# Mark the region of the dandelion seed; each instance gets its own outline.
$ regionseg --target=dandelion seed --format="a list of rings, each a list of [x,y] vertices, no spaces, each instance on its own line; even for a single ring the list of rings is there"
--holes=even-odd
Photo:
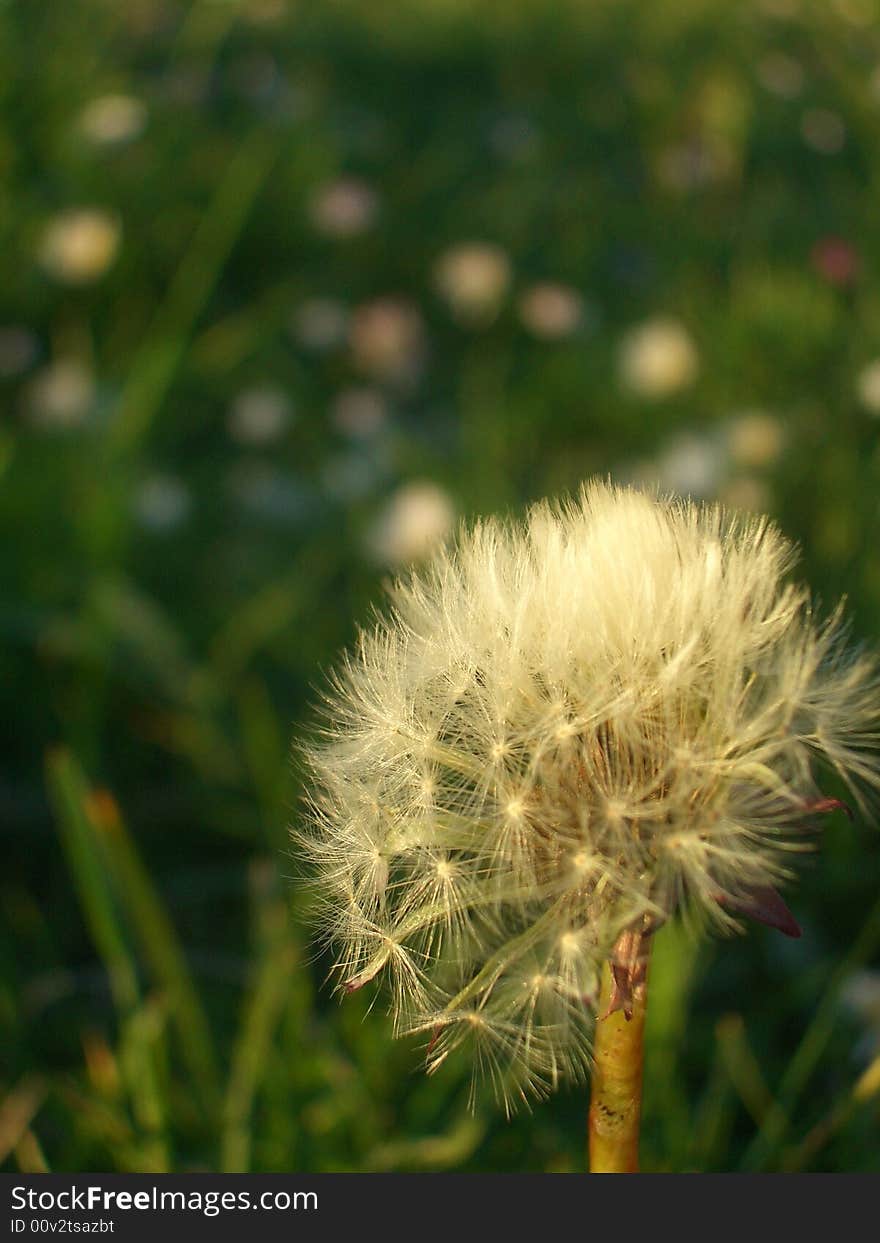
[[[616,1023],[638,1036],[643,1021],[648,953],[653,932],[676,914],[729,933],[749,917],[796,936],[797,924],[778,891],[836,803],[821,793],[822,771],[843,777],[860,806],[880,791],[878,666],[872,657],[846,647],[839,609],[822,625],[814,617],[807,590],[787,582],[794,550],[769,519],[592,482],[575,502],[535,505],[521,524],[489,520],[476,525],[395,585],[392,611],[361,638],[328,690],[324,741],[306,748],[312,771],[311,818],[295,836],[313,860],[324,934],[337,945],[337,976],[344,991],[390,976],[395,1031],[426,1033],[428,1069],[435,1071],[457,1049],[469,1049],[477,1080],[488,1080],[508,1111],[588,1073],[592,1032]],[[602,1042],[596,1049],[594,1101],[607,1092],[615,1069]]]

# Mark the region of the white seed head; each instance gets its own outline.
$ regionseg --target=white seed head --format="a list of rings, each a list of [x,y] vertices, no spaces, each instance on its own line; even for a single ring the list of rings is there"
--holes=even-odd
[[[592,482],[575,503],[535,505],[522,524],[486,520],[395,586],[392,607],[343,662],[328,691],[322,741],[306,747],[313,777],[308,824],[295,835],[312,858],[325,936],[336,948],[340,986],[348,992],[383,972],[390,977],[396,1031],[429,1033],[429,1069],[464,1042],[508,1108],[587,1071],[599,967],[619,935],[638,921],[661,923],[680,908],[730,929],[754,893],[783,882],[822,810],[817,779],[823,766],[845,779],[859,802],[880,786],[878,668],[871,657],[845,648],[839,610],[823,625],[814,620],[807,591],[783,581],[795,560],[792,546],[767,519]]]

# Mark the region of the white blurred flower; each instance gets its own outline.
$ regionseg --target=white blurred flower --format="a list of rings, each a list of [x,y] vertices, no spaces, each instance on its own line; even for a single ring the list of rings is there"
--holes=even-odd
[[[336,300],[321,298],[307,300],[298,306],[292,316],[290,326],[292,336],[304,347],[314,350],[326,350],[342,344],[347,336],[349,315],[346,307]]]
[[[391,497],[367,534],[367,550],[375,560],[392,567],[399,567],[423,559],[450,535],[455,518],[455,509],[449,494],[435,483],[424,480],[416,480],[401,486]]]
[[[783,98],[790,99],[797,96],[803,88],[805,75],[801,63],[792,57],[782,52],[775,52],[767,55],[759,63],[757,69],[758,80],[766,90]]]
[[[511,266],[506,252],[497,245],[473,241],[451,247],[440,256],[434,267],[434,279],[437,290],[448,303],[453,314],[460,321],[471,324],[483,324],[493,321],[510,284]]]
[[[157,473],[144,479],[136,489],[132,501],[134,514],[139,523],[148,530],[158,533],[168,532],[181,525],[189,515],[192,502],[189,490],[182,480],[173,475]]]
[[[282,20],[290,14],[288,0],[248,0],[243,15],[248,21],[256,25],[270,25]]]
[[[101,277],[114,260],[120,243],[121,227],[116,217],[105,211],[93,208],[77,208],[60,213],[51,220],[44,234],[39,250],[39,259],[46,271],[57,280],[71,284],[87,284]]]
[[[318,232],[330,237],[345,238],[363,233],[371,227],[377,214],[379,202],[376,192],[362,180],[351,177],[344,177],[318,187],[309,200],[308,211],[313,226]]]
[[[852,1013],[864,1027],[864,1035],[859,1044],[858,1053],[865,1058],[874,1056],[880,1047],[880,971],[873,969],[863,969],[853,973],[847,981],[841,993],[841,1004]]]
[[[659,180],[668,189],[679,192],[688,192],[725,179],[730,176],[736,166],[730,151],[717,141],[710,144],[699,138],[671,144],[662,148],[657,154],[656,167]]]
[[[0,377],[9,378],[19,375],[30,367],[39,353],[39,346],[36,336],[25,327],[17,325],[0,326]]]
[[[321,479],[324,490],[334,499],[343,503],[358,502],[377,490],[385,473],[385,465],[380,454],[378,459],[372,454],[353,450],[333,455],[327,459],[322,470]]]
[[[304,520],[314,505],[314,499],[310,492],[293,476],[264,461],[258,460],[238,462],[228,478],[228,487],[234,499],[242,505],[254,519],[282,526],[297,526]]]
[[[833,0],[832,6],[836,14],[851,25],[861,28],[865,28],[874,24],[876,20],[876,12],[872,0]]]
[[[254,446],[271,444],[281,437],[291,421],[293,412],[292,404],[283,390],[268,385],[244,390],[234,399],[228,415],[227,424],[230,435],[240,443]]]
[[[655,475],[662,488],[671,490],[682,495],[703,499],[711,498],[716,495],[728,465],[727,453],[721,440],[716,434],[686,433],[675,437],[657,459]]]
[[[337,395],[332,404],[331,411],[331,420],[335,428],[344,434],[357,439],[368,439],[381,429],[387,421],[388,415],[387,405],[381,393],[374,389],[363,387],[353,387],[344,390]]]
[[[143,132],[147,121],[147,109],[143,102],[135,97],[122,94],[108,94],[96,98],[86,105],[79,116],[78,127],[83,136],[96,145],[115,146],[133,140]]]
[[[765,481],[745,474],[735,476],[726,482],[718,491],[717,498],[724,505],[743,512],[766,513],[772,508],[770,492]]]
[[[584,301],[579,292],[570,286],[549,282],[542,282],[534,285],[524,291],[518,302],[518,313],[523,326],[536,337],[544,339],[557,339],[569,336],[582,325],[584,318]]]
[[[489,143],[495,154],[512,162],[524,162],[532,158],[538,153],[541,143],[541,134],[534,122],[526,115],[508,115],[499,118],[492,124],[488,135]]]
[[[94,376],[85,364],[74,358],[61,358],[50,363],[35,375],[28,388],[26,396],[26,409],[31,422],[38,426],[62,428],[78,426],[84,422],[94,402],[96,390]]]
[[[691,385],[696,377],[699,365],[697,350],[689,334],[680,322],[671,318],[656,318],[636,326],[625,335],[619,347],[618,361],[620,378],[623,385],[638,396],[653,399],[662,399]]]
[[[780,19],[793,18],[798,15],[802,0],[758,0],[758,8],[769,16]]]
[[[731,459],[738,467],[761,468],[771,465],[779,459],[785,444],[785,430],[780,420],[772,414],[760,411],[748,411],[730,420],[727,431],[728,447]]]
[[[231,76],[239,93],[247,100],[258,105],[267,103],[277,97],[282,86],[283,80],[277,61],[271,54],[254,52],[240,57],[231,67]]]
[[[804,113],[801,122],[801,134],[805,143],[820,154],[831,155],[839,153],[846,142],[846,129],[843,121],[837,113],[826,109],[811,109]]]
[[[355,367],[367,374],[382,379],[397,381],[411,381],[420,371],[424,342],[424,330],[421,314],[412,303],[392,297],[384,297],[361,305],[354,310],[350,323],[349,342]]]
[[[859,399],[864,407],[873,415],[880,416],[880,357],[868,363],[860,372],[857,378],[857,391]]]

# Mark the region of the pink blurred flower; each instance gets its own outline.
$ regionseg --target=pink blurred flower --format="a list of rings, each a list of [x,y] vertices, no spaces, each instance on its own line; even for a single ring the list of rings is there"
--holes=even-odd
[[[536,337],[544,339],[558,339],[571,335],[581,326],[584,315],[584,302],[578,291],[572,287],[552,282],[543,282],[532,286],[523,292],[518,302],[518,313],[523,326]]]
[[[361,305],[353,312],[349,333],[349,341],[355,366],[364,373],[380,379],[405,382],[416,377],[420,369],[423,354],[424,332],[422,317],[418,309],[410,302],[393,297],[384,297]]]
[[[814,269],[830,284],[842,287],[852,285],[859,275],[861,268],[860,256],[854,247],[844,239],[834,236],[826,236],[818,240],[812,248],[810,257]]]
[[[378,209],[378,197],[373,189],[363,181],[350,177],[344,177],[321,186],[313,194],[309,203],[309,213],[312,224],[317,231],[329,237],[344,238],[355,236],[368,230],[374,222]]]

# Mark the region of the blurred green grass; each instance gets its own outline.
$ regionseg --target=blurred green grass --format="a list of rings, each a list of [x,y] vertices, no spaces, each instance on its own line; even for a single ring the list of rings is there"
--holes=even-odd
[[[802,571],[828,602],[846,592],[857,637],[876,642],[880,617],[879,419],[880,295],[880,8],[867,0],[554,4],[236,0],[28,3],[0,4],[0,390],[0,519],[5,534],[0,619],[6,737],[0,781],[4,866],[0,887],[0,1158],[8,1169],[579,1170],[584,1162],[585,1090],[573,1089],[508,1124],[485,1101],[469,1116],[465,1066],[425,1080],[415,1044],[391,1041],[379,999],[327,997],[285,831],[298,814],[299,772],[288,745],[307,726],[314,685],[369,611],[400,552],[401,496],[426,479],[461,516],[515,507],[603,472],[767,509],[802,546]],[[880,1159],[876,1073],[880,862],[876,825],[834,823],[792,899],[806,936],[791,944],[767,934],[698,945],[673,928],[657,939],[643,1159],[646,1169],[877,1169]],[[438,278],[438,259],[471,242],[493,246],[497,288],[475,304]],[[74,245],[69,211],[98,211]],[[875,1007],[843,1004],[859,980]]]

